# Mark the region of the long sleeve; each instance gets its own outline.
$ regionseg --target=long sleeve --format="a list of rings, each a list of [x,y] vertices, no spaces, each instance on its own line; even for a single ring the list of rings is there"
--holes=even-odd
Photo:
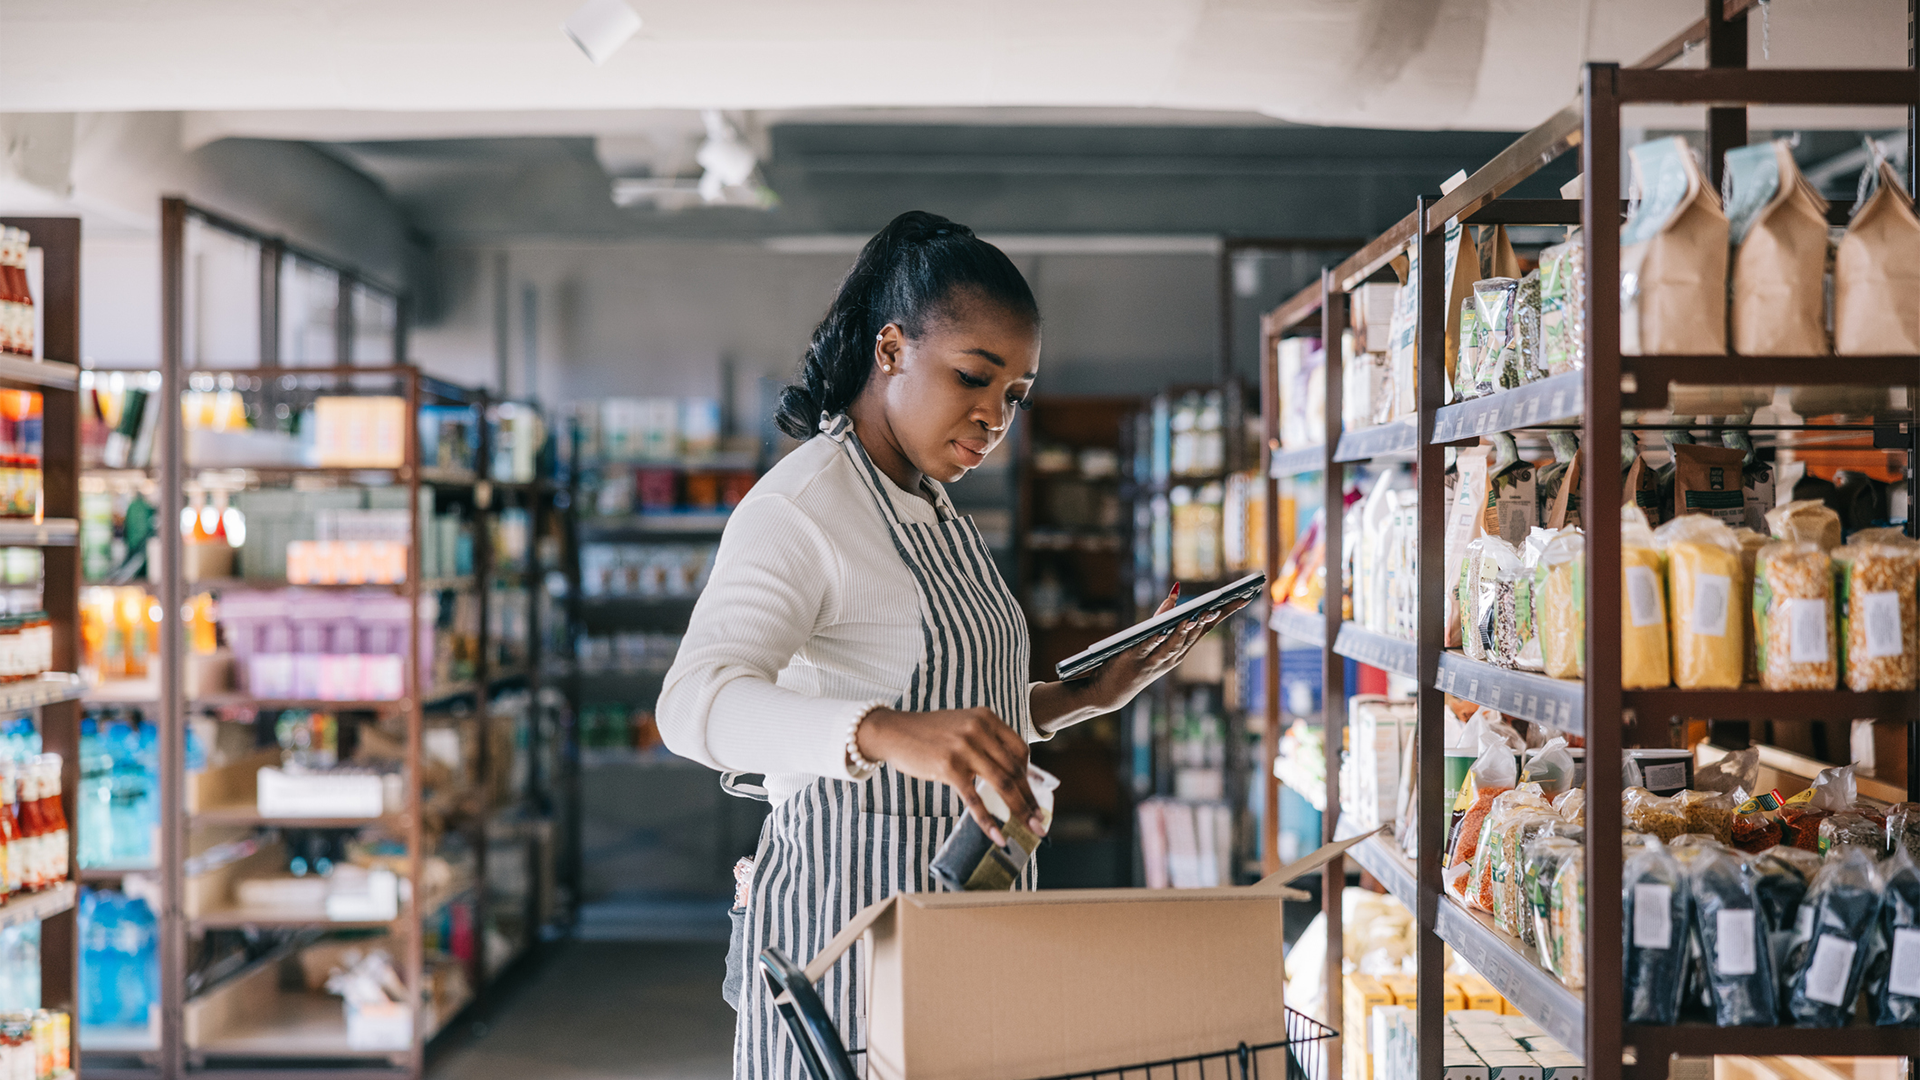
[[[813,518],[784,494],[752,496],[735,511],[723,535],[709,581],[695,607],[690,626],[664,684],[657,708],[657,722],[665,744],[675,753],[719,769],[769,774],[782,773],[858,779],[848,772],[844,748],[848,723],[879,700],[811,696],[779,686],[776,679],[834,614],[834,585],[846,571],[840,554]]]

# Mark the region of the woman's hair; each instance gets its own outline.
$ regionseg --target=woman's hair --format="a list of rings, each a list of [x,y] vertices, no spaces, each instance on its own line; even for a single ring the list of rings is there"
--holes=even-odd
[[[918,337],[929,321],[942,316],[957,290],[968,290],[1038,324],[1036,299],[1021,273],[1000,249],[976,237],[971,229],[929,212],[912,211],[899,215],[865,245],[812,338],[803,360],[800,381],[783,390],[775,419],[782,430],[802,441],[816,433],[820,415],[842,413],[861,393],[872,371],[875,340],[886,324],[897,324],[909,338]]]

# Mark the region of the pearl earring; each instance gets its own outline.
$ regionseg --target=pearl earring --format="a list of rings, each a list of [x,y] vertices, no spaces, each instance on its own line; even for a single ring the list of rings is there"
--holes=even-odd
[[[883,372],[887,373],[891,373],[892,369],[892,364],[883,364]]]

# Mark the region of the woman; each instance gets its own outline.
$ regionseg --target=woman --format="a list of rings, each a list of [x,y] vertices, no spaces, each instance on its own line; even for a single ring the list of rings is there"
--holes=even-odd
[[[1029,648],[1024,618],[972,522],[957,515],[942,488],[986,460],[1026,404],[1039,370],[1039,314],[1028,284],[1003,252],[942,217],[910,211],[867,242],[812,339],[799,384],[784,391],[777,418],[783,430],[805,442],[760,479],[729,519],[710,578],[658,702],[659,729],[672,751],[731,774],[761,773],[773,808],[758,845],[740,943],[748,969],[738,1005],[734,1076],[760,1079],[804,1075],[753,961],[769,945],[804,964],[858,911],[896,892],[929,890],[929,861],[964,813],[1005,842],[974,787],[980,778],[1037,831],[1043,827],[1025,777],[1028,743],[1120,706],[1179,661],[1213,617],[1189,622],[1078,682],[1028,684]],[[819,984],[847,1045],[863,1045],[859,963],[851,950]],[[1022,885],[1035,882],[1031,860]]]

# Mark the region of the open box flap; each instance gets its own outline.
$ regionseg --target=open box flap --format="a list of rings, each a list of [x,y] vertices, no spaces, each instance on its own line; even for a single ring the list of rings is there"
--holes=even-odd
[[[897,894],[861,910],[805,967],[808,980],[817,982],[852,944],[884,917],[889,917],[900,902],[927,909],[1103,903],[1139,903],[1159,898],[1169,902],[1244,901],[1253,896],[1293,900],[1309,899],[1308,894],[1284,887],[1288,883],[1323,866],[1380,829],[1359,836],[1326,845],[1251,886],[1172,890],[1146,890],[1135,888],[1060,890],[1041,892],[988,891]]]

